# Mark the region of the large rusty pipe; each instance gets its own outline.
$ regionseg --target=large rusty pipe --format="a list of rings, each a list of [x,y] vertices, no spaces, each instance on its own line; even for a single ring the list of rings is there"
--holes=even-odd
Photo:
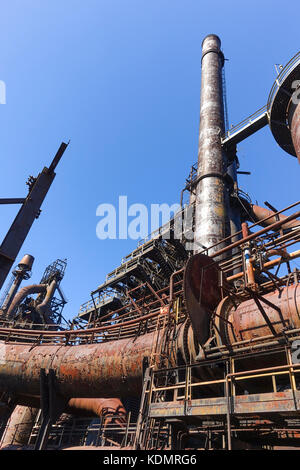
[[[222,70],[224,58],[220,48],[221,44],[220,39],[215,35],[207,35],[202,44],[201,94],[199,139],[198,156],[198,168],[196,189],[194,251],[196,253],[210,247],[223,239],[226,235],[226,210],[224,177],[227,167],[226,156],[222,150],[221,137],[224,132],[224,117],[222,87]],[[208,255],[212,255],[217,249],[209,249]]]
[[[156,343],[158,333],[154,331],[140,336],[135,339],[124,339],[108,342],[71,346],[53,345],[46,345],[34,346],[30,343],[17,343],[11,344],[0,341],[0,391],[11,393],[24,404],[32,402],[33,397],[39,397],[40,391],[40,369],[54,369],[56,373],[57,392],[65,398],[110,398],[113,392],[115,397],[140,396],[142,389],[144,370],[153,351],[153,347]],[[188,342],[188,328],[183,335],[178,335],[184,343]],[[176,347],[179,351],[183,347],[179,339]],[[159,341],[164,341],[164,335],[160,332]],[[183,324],[178,326],[179,331],[183,328]]]
[[[96,397],[111,398],[112,392],[117,396],[138,396],[141,392],[144,367],[144,358],[150,358],[153,343],[157,334],[153,332],[139,337],[135,340],[122,339],[117,341],[72,346],[50,345],[43,345],[34,347],[30,344],[22,344],[18,343],[12,344],[0,342],[0,389],[18,395],[39,396],[40,390],[40,370],[52,368],[56,371],[56,376],[58,391],[62,396],[69,398],[91,398]]]
[[[277,215],[272,211],[257,205],[248,203],[248,201],[243,200],[243,204],[247,211],[247,220],[251,220],[251,222],[255,221],[256,222],[260,222],[261,227],[268,227],[273,224],[278,220],[285,221],[288,217],[282,214]],[[296,219],[297,220],[292,220],[282,225],[282,229],[299,228],[300,226],[300,221]]]
[[[8,318],[12,318],[17,308],[26,297],[27,296],[31,294],[40,293],[45,291],[48,285],[44,284],[33,284],[35,285],[30,285],[22,288],[17,294],[14,298],[7,312],[7,316]]]

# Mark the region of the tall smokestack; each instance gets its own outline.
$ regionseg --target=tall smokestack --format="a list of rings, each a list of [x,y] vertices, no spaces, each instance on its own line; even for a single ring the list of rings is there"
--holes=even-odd
[[[222,86],[222,68],[224,64],[224,56],[220,49],[221,42],[218,36],[211,34],[204,39],[202,45],[201,103],[200,108],[200,122],[198,156],[198,168],[196,192],[194,251],[196,253],[215,244],[226,236],[226,201],[224,176],[227,167],[226,156],[222,151],[221,138],[224,132],[224,112]],[[218,245],[207,253],[211,255],[222,246]]]

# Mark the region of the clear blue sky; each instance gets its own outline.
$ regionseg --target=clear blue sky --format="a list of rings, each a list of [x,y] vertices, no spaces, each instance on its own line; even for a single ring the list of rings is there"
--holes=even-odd
[[[55,181],[43,205],[41,217],[34,224],[20,254],[29,253],[36,257],[32,280],[38,282],[45,266],[57,258],[68,258],[68,267],[62,286],[69,300],[64,313],[69,319],[76,314],[80,304],[89,298],[89,294],[137,243],[133,240],[101,241],[96,237],[96,207],[103,202],[116,204],[119,195],[127,195],[129,204],[137,202],[146,204],[179,202],[180,193],[191,164],[197,160],[199,115],[201,42],[208,33],[220,35],[225,55],[229,122],[235,124],[265,104],[276,74],[274,64],[287,62],[300,48],[298,20],[295,15],[298,10],[298,2],[291,0],[287,11],[276,1],[221,1],[207,2],[196,0],[59,0],[11,0],[2,2],[0,20],[0,79],[5,81],[7,88],[7,105],[0,105],[1,197],[23,197],[27,191],[25,182],[29,174],[36,175],[50,162],[61,141],[71,139],[71,143],[58,167]],[[262,205],[266,199],[279,209],[299,199],[299,166],[296,160],[283,152],[276,144],[269,130],[265,128],[239,145],[238,153],[242,170],[252,171],[252,176],[242,176],[239,180],[240,186]],[[16,214],[17,206],[1,206],[1,240]]]

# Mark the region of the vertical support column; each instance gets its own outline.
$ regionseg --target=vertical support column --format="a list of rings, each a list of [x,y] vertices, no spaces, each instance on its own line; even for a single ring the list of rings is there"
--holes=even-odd
[[[215,35],[207,35],[202,44],[202,66],[201,89],[200,122],[198,156],[198,170],[196,192],[196,209],[194,247],[194,254],[215,244],[226,236],[226,210],[224,177],[227,166],[226,155],[222,152],[221,139],[224,129],[224,115],[222,89],[222,69],[224,62],[224,56],[220,49],[221,43],[219,38]],[[221,245],[207,251],[210,256],[222,246]]]
[[[231,162],[228,167],[227,172],[227,176],[230,183],[228,183],[229,199],[229,214],[230,234],[233,235],[241,230],[241,214],[240,205],[235,195],[236,195],[238,190],[237,173],[238,163],[236,155],[236,148],[233,148],[230,153],[226,152]],[[241,238],[241,235],[231,238],[231,244]],[[232,253],[233,255],[239,251],[233,249]],[[234,152],[234,158],[232,153]]]
[[[42,420],[40,429],[35,444],[35,450],[44,450],[47,446],[47,442],[52,425],[59,417],[65,408],[66,406],[67,400],[59,395],[56,389],[55,380],[55,371],[50,368],[47,374],[44,368],[40,370],[40,398],[42,413]]]

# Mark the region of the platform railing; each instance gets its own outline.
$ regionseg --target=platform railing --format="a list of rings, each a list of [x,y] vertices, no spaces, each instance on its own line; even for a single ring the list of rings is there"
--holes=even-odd
[[[273,102],[275,96],[278,89],[282,84],[287,77],[295,67],[297,67],[300,63],[300,50],[282,69],[278,75],[270,91],[267,103],[267,108],[268,112],[269,112]]]
[[[232,136],[238,132],[239,132],[244,128],[245,128],[251,124],[256,120],[264,115],[267,111],[267,106],[265,105],[259,109],[255,112],[236,125],[230,127],[224,135],[222,139],[223,140],[230,138]]]

